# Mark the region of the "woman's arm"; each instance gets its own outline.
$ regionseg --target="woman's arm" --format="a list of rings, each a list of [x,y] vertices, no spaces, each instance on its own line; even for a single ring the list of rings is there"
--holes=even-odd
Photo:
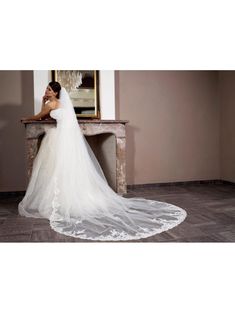
[[[22,120],[20,121],[33,120],[40,120],[44,117],[48,115],[53,108],[54,110],[54,104],[52,103],[48,103],[50,104],[45,104],[44,106],[41,110],[41,112],[36,115],[29,117],[20,119]]]
[[[43,109],[45,105],[47,100],[49,99],[44,95],[42,98],[41,111]]]

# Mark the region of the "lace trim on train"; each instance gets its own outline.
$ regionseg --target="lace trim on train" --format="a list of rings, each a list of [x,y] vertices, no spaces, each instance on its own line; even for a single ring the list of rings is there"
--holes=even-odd
[[[53,210],[50,219],[50,226],[57,232],[61,234],[66,235],[77,238],[96,241],[120,241],[135,240],[150,237],[157,234],[170,229],[176,226],[181,223],[185,219],[187,215],[186,211],[174,205],[167,203],[162,203],[165,207],[174,209],[177,208],[177,211],[170,212],[170,216],[176,217],[176,220],[171,221],[161,218],[160,221],[164,225],[159,226],[159,219],[153,218],[151,220],[152,222],[156,222],[156,228],[138,227],[142,229],[134,234],[130,234],[123,230],[118,232],[115,228],[108,230],[107,228],[108,233],[104,235],[100,234],[92,237],[87,235],[85,227],[82,229],[76,229],[76,226],[82,226],[83,220],[76,218],[77,219],[70,218],[66,221],[65,217],[60,216],[58,209],[60,208],[60,204],[58,200],[58,196],[60,192],[58,188],[57,179],[55,176],[54,181],[54,195],[52,203]],[[151,204],[158,203],[160,202],[152,200]],[[61,227],[60,222],[62,221],[63,225]]]

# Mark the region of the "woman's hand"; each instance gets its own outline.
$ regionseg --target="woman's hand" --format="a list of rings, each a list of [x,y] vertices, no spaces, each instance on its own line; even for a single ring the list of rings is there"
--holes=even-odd
[[[45,104],[48,99],[46,95],[44,95],[42,99],[42,103]]]

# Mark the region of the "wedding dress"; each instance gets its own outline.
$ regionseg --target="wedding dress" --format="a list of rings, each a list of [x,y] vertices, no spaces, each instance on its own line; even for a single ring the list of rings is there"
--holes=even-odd
[[[51,228],[62,234],[89,240],[107,241],[131,240],[149,237],[172,228],[181,223],[187,215],[183,209],[174,205],[163,202],[141,198],[125,198],[115,193],[108,184],[100,166],[79,127],[70,98],[66,90],[62,88],[60,94],[60,107],[50,112],[51,117],[57,120],[56,127],[47,130],[33,165],[32,174],[24,197],[18,206],[19,214],[26,217],[45,218],[49,220]]]

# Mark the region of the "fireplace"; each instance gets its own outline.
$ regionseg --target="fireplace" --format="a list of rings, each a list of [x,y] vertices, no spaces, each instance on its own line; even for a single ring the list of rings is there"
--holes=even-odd
[[[126,159],[125,155],[126,143],[126,131],[125,126],[128,121],[124,120],[78,120],[81,129],[98,160],[109,184],[112,189],[121,195],[126,193]],[[26,143],[27,165],[27,175],[30,179],[34,159],[36,156],[46,130],[56,126],[56,121],[49,119],[51,120],[37,121],[23,121],[26,129]]]

